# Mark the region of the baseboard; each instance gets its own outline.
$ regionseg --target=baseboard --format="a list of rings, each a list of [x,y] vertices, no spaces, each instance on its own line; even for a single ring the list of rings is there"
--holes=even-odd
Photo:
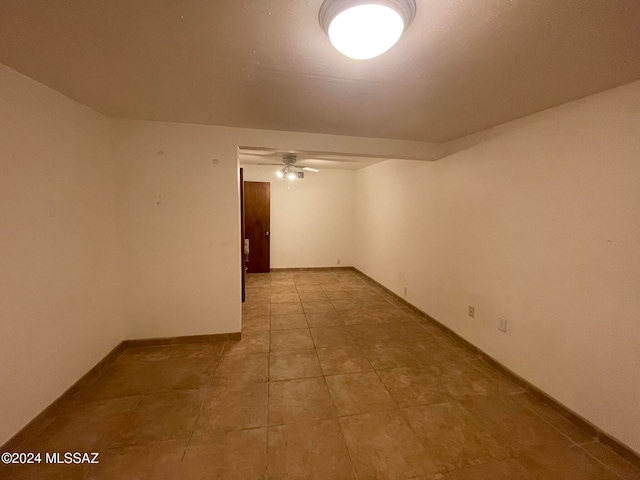
[[[384,290],[409,309],[413,311],[452,338],[474,352],[483,360],[530,393],[530,394],[574,424],[584,430],[603,444],[609,447],[615,452],[636,467],[640,469],[640,454],[570,409],[547,393],[514,372],[473,344],[428,314],[404,299],[397,294],[359,270],[355,267],[354,270],[369,282]]]
[[[182,344],[205,343],[217,342],[235,340],[240,340],[241,336],[241,332],[237,332],[235,333],[216,334],[204,335],[200,335],[173,337],[166,337],[143,339],[134,339],[122,341],[126,348],[134,348],[156,346],[178,345]]]
[[[113,364],[127,349],[132,348],[155,346],[218,342],[241,339],[241,333],[235,333],[174,337],[126,340],[122,341],[91,369],[12,437],[0,447],[0,452],[17,452],[27,440],[32,439],[45,429],[59,414],[65,406],[77,399],[83,391],[97,380],[107,368]]]
[[[273,273],[286,272],[296,272],[319,271],[340,271],[351,270],[355,271],[356,269],[351,266],[334,266],[330,267],[305,267],[283,268],[272,268],[269,270]]]

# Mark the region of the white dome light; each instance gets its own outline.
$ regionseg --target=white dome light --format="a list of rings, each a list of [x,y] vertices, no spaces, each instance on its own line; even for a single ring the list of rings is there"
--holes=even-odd
[[[319,18],[320,24],[328,35],[332,44],[338,51],[351,58],[360,60],[373,58],[387,51],[396,43],[415,16],[416,7],[415,0],[374,0],[370,3],[360,0],[325,0],[320,9]]]

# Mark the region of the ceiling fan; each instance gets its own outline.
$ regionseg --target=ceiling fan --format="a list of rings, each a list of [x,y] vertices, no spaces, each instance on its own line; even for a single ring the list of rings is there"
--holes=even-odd
[[[304,167],[296,165],[297,159],[297,155],[292,153],[284,153],[282,156],[282,163],[259,163],[259,165],[283,165],[283,169],[277,172],[276,175],[280,178],[285,178],[292,180],[298,178],[304,178],[305,171],[316,173],[320,171],[318,169],[310,167]]]

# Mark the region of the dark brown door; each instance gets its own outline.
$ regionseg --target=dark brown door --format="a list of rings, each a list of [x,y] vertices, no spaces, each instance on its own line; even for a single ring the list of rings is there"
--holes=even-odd
[[[241,284],[242,302],[245,302],[246,298],[245,293],[245,255],[244,251],[245,235],[245,225],[244,202],[244,191],[243,168],[239,168],[240,178],[240,212],[241,236],[240,243],[241,265],[241,277],[242,281]]]
[[[244,182],[245,235],[249,242],[249,260],[247,265],[249,273],[266,273],[270,271],[270,184],[267,182]]]

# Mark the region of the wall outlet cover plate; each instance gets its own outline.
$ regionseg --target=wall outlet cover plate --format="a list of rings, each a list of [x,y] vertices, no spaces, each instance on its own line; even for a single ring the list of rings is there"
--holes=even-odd
[[[507,331],[507,319],[503,317],[499,317],[499,330],[506,333]]]

